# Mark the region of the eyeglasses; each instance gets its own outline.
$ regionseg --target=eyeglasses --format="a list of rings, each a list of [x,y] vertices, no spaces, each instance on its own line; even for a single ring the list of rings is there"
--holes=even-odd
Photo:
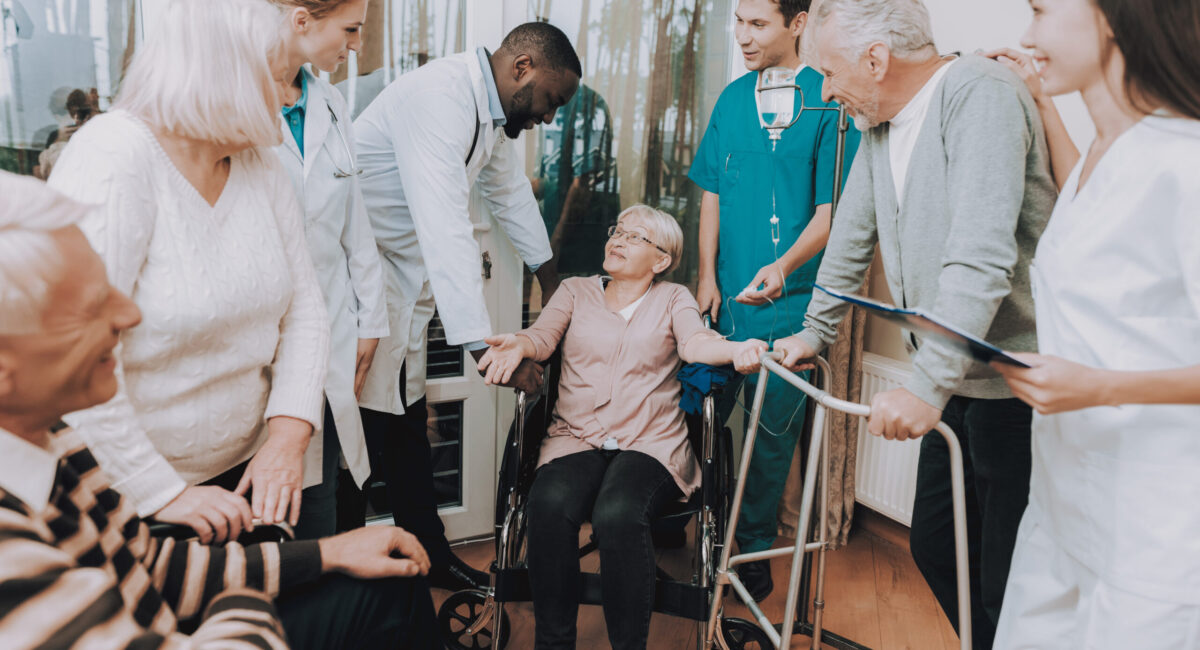
[[[665,254],[669,254],[667,251],[652,241],[635,232],[622,230],[616,225],[612,225],[607,231],[609,239],[618,239],[637,244],[644,244],[652,246]]]

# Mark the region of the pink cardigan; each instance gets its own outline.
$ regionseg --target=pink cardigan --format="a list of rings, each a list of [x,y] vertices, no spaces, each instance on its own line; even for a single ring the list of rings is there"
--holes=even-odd
[[[547,359],[562,341],[562,367],[558,399],[548,431],[540,449],[539,467],[557,458],[601,447],[612,436],[621,449],[642,452],[658,460],[671,474],[685,498],[700,484],[700,469],[688,441],[684,415],[678,405],[682,389],[675,375],[682,362],[678,352],[695,336],[719,338],[718,334],[704,327],[696,301],[684,286],[665,282],[654,282],[629,321],[606,307],[600,276],[566,279],[533,325],[517,333],[533,341],[538,362]]]

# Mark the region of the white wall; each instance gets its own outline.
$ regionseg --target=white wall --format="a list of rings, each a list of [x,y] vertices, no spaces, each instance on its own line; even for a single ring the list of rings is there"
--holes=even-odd
[[[1006,46],[1019,49],[1019,42],[1032,16],[1029,6],[1024,0],[924,0],[930,12],[936,41],[940,51],[969,53],[979,49],[986,50]],[[865,344],[866,350],[901,361],[908,361],[908,356],[902,344],[899,327],[876,319],[868,319]],[[1062,114],[1068,130],[1080,150],[1085,150],[1094,136],[1094,129],[1081,100],[1077,94],[1056,98],[1056,105]],[[874,268],[870,288],[871,294],[879,299],[890,300],[881,266],[877,264]]]

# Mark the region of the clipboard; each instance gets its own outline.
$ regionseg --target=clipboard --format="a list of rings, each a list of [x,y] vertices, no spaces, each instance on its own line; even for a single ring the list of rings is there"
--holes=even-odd
[[[819,290],[842,301],[867,309],[871,314],[909,329],[933,336],[957,349],[978,361],[985,363],[995,361],[1023,368],[1029,368],[1030,366],[1006,353],[1001,349],[934,316],[919,309],[898,308],[892,305],[857,295],[844,293],[817,285],[813,285]]]

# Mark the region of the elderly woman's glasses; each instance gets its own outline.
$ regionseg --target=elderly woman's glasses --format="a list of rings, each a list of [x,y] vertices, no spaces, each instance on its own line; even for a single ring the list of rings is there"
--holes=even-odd
[[[617,239],[636,244],[645,244],[653,247],[665,254],[669,254],[665,249],[635,232],[620,229],[617,225],[609,226],[608,233],[609,239]]]

